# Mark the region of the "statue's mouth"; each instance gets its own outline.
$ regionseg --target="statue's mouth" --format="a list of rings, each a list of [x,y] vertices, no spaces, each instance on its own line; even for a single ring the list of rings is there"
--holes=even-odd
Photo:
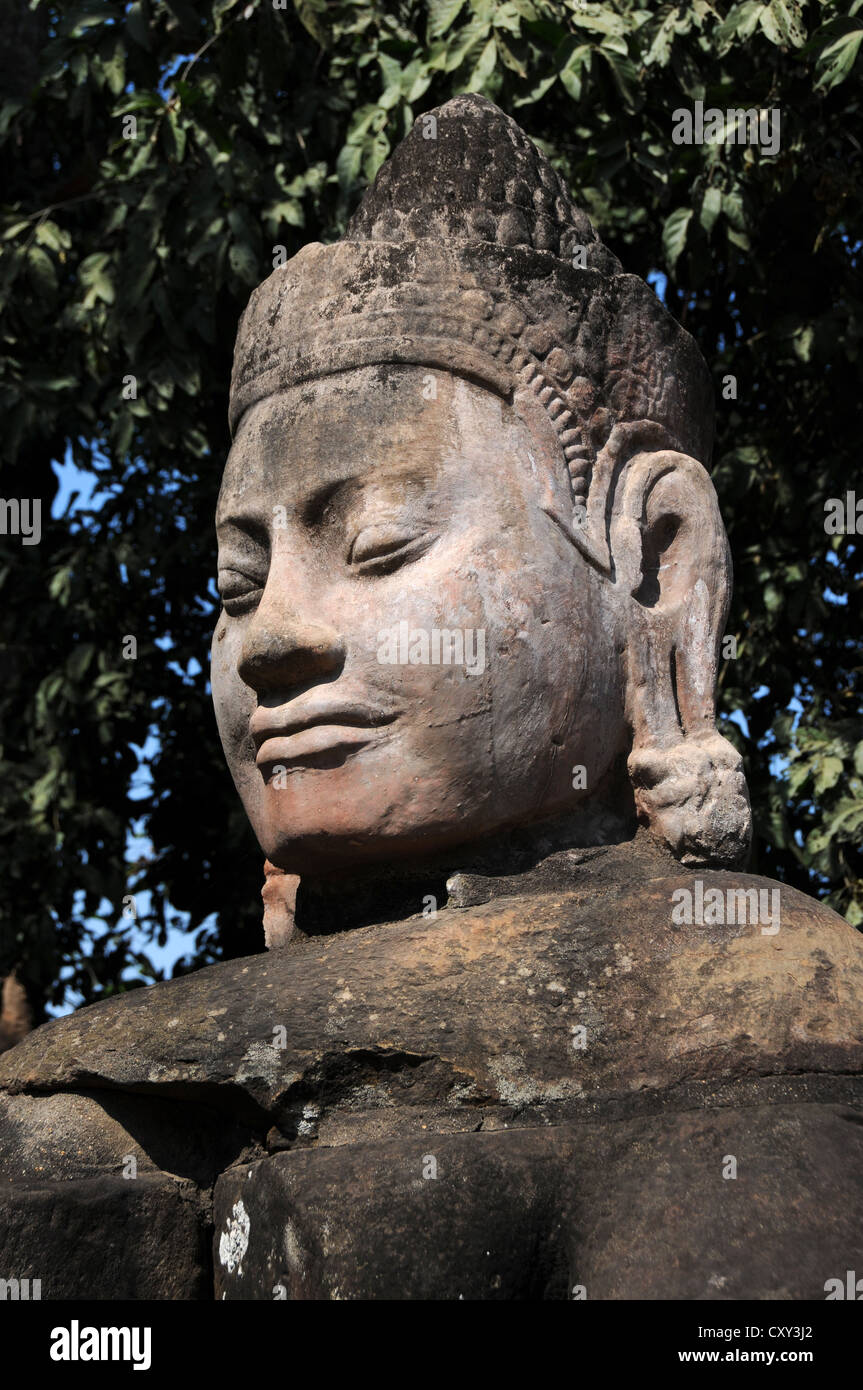
[[[276,709],[259,706],[250,719],[250,729],[256,748],[256,765],[264,772],[274,765],[306,764],[322,756],[350,752],[386,736],[397,715],[396,711],[320,703],[297,708],[296,701]]]

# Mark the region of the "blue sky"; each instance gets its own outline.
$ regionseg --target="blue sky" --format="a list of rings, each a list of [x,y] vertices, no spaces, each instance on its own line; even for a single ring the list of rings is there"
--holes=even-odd
[[[108,495],[99,491],[99,480],[96,474],[79,469],[73,462],[69,450],[64,461],[53,465],[59,484],[51,515],[57,519],[64,517],[74,525],[75,514],[88,509],[96,511]],[[169,975],[178,960],[191,950],[192,934],[183,929],[176,927],[169,930],[165,946],[161,947],[141,932],[132,931],[133,949],[144,951],[157,968]],[[133,776],[130,797],[133,801],[146,799],[151,785],[150,761],[158,750],[159,744],[152,732],[143,746],[132,745],[138,759],[138,767]],[[127,837],[126,847],[127,859],[133,861],[153,853],[152,843],[143,832],[143,821],[134,823]],[[149,893],[134,894],[139,915],[143,917],[150,910]],[[73,998],[60,1008],[49,1008],[48,1013],[55,1017],[70,1012],[82,1001]],[[117,921],[122,907],[103,900],[100,909],[108,919],[113,915]],[[169,907],[169,915],[189,924],[189,916]],[[162,639],[158,644],[165,649],[170,649],[170,639]],[[189,669],[188,675],[200,674],[201,667],[195,662],[196,670]],[[129,971],[125,978],[136,978],[137,972]],[[216,918],[214,914],[204,925],[211,926]],[[101,926],[96,919],[90,919],[94,928]]]

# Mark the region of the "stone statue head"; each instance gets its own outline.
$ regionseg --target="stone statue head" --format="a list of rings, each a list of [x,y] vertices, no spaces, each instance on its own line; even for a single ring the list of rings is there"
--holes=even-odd
[[[218,507],[220,614],[213,642],[212,682],[219,729],[234,780],[266,856],[284,872],[315,875],[410,859],[480,842],[514,827],[566,823],[573,844],[625,839],[643,822],[686,863],[732,865],[746,856],[750,812],[739,755],[715,728],[714,686],[730,588],[730,552],[708,472],[713,412],[710,375],[694,343],[639,278],[624,273],[547,160],[512,120],[484,98],[464,95],[420,119],[378,175],[341,242],[309,245],[256,289],[239,327],[231,394],[231,447]]]

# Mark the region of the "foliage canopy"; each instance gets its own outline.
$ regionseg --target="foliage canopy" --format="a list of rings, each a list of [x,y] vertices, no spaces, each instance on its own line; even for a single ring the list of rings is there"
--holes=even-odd
[[[5,882],[0,929],[0,976],[15,965],[40,1003],[116,991],[132,963],[149,979],[154,972],[121,908],[126,894],[150,906],[137,925],[148,940],[165,940],[170,905],[191,915],[195,937],[183,967],[259,948],[260,858],[222,763],[206,682],[215,550],[211,519],[227,444],[226,403],[234,330],[250,290],[272,269],[274,249],[338,237],[365,184],[418,115],[463,90],[484,91],[545,147],[627,270],[667,277],[666,302],[697,339],[716,377],[718,418],[714,474],[735,557],[736,593],[728,629],[739,645],[720,677],[725,729],[745,753],[756,824],[755,868],[828,899],[854,922],[863,922],[863,731],[859,634],[860,542],[824,533],[824,502],[863,484],[856,444],[861,396],[861,172],[860,65],[863,1],[744,0],[741,4],[490,0],[85,0],[20,0],[0,17],[4,101],[0,110],[3,495],[43,499],[42,544],[0,536],[0,721],[0,828]],[[722,108],[780,108],[782,139],[775,157],[743,145],[674,145],[671,114],[698,101]],[[65,456],[96,474],[101,501],[49,518]],[[126,862],[131,829],[149,836],[153,852]],[[137,660],[122,658],[127,634],[137,637]],[[737,399],[722,396],[727,376],[737,378]]]

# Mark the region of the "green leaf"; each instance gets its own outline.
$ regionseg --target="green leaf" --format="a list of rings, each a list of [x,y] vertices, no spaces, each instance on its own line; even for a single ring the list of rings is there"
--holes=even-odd
[[[678,208],[665,220],[662,236],[662,242],[667,266],[672,270],[675,266],[686,244],[688,227],[693,214],[692,209]]]
[[[855,26],[826,46],[819,55],[815,67],[816,80],[813,88],[817,91],[827,91],[839,85],[850,73],[856,60],[863,38],[863,28]]]
[[[0,137],[5,137],[8,133],[9,128],[16,116],[21,112],[23,105],[21,101],[5,100],[0,108]]]
[[[597,50],[609,65],[615,84],[619,92],[625,107],[633,110],[635,103],[635,92],[637,88],[638,80],[637,71],[629,59],[610,51],[606,44]]]
[[[395,59],[384,53],[379,53],[377,57],[384,79],[385,87],[401,88],[403,71],[400,63]]]
[[[660,14],[660,22],[643,60],[646,67],[656,64],[666,66],[670,58],[677,35],[688,31],[691,26],[691,15],[683,14],[672,8],[664,7]]]
[[[585,29],[592,32],[621,37],[626,33],[626,24],[623,18],[609,10],[587,9],[576,8],[571,17],[571,22],[579,29]]]
[[[496,65],[497,57],[496,39],[492,36],[487,42],[465,86],[466,91],[480,91],[485,85]]]
[[[842,775],[843,769],[843,763],[841,759],[835,756],[826,756],[821,761],[815,775],[814,783],[815,795],[819,796],[836,785]]]
[[[101,252],[88,256],[79,267],[78,274],[81,284],[86,287],[88,292],[84,300],[85,307],[92,307],[97,299],[109,304],[113,303],[115,294],[113,282],[107,273],[110,257],[107,253]]]
[[[285,199],[271,205],[264,214],[271,223],[277,228],[282,222],[286,222],[289,226],[301,227],[305,225],[305,219],[302,205],[297,199]]]
[[[57,276],[54,263],[44,250],[34,244],[27,253],[27,262],[29,274],[37,293],[52,296],[58,288]]]
[[[150,34],[149,25],[144,15],[143,6],[139,0],[135,0],[128,10],[126,17],[126,27],[131,38],[141,47],[150,52]]]
[[[169,158],[178,164],[182,163],[186,146],[186,131],[179,121],[175,111],[171,110],[168,114],[167,120],[162,123],[163,138]]]
[[[855,801],[847,797],[843,797],[836,806],[836,813],[831,819],[831,827],[834,837],[846,839],[856,835],[863,827],[863,800]]]
[[[331,37],[325,21],[326,11],[326,0],[294,0],[295,9],[302,25],[323,50],[331,46]]]
[[[149,162],[153,153],[153,143],[147,135],[135,142],[127,142],[131,145],[137,144],[137,148],[128,168],[127,176],[130,180],[135,178]]]
[[[33,373],[30,378],[30,385],[35,389],[42,391],[55,391],[69,389],[79,384],[77,377],[68,375],[40,374]]]
[[[716,221],[722,206],[722,194],[718,188],[711,186],[705,190],[700,211],[700,222],[705,231],[709,235]]]
[[[744,208],[742,195],[736,190],[722,192],[721,199],[722,210],[725,217],[732,226],[739,231],[744,231],[746,227]]]
[[[810,360],[812,347],[814,339],[814,330],[811,324],[807,324],[800,327],[793,336],[793,343],[794,351],[800,361],[806,362]]]
[[[142,110],[162,110],[165,104],[161,97],[151,92],[134,92],[125,97],[123,101],[117,104],[112,114],[118,117],[124,114]]]
[[[776,584],[771,581],[764,584],[762,594],[764,606],[768,613],[774,614],[782,609],[784,602],[784,594],[777,588]]]
[[[491,24],[498,5],[498,0],[469,0],[470,7],[477,21],[487,30]]]
[[[55,572],[51,579],[49,586],[49,596],[62,604],[68,597],[71,580],[71,572],[68,567],[64,566]],[[58,685],[62,682],[62,677],[57,677]]]
[[[52,768],[38,779],[33,785],[30,797],[30,805],[33,815],[37,817],[47,809],[55,795],[57,787],[57,775],[56,770]]]
[[[115,45],[111,58],[104,62],[104,70],[109,89],[115,97],[123,92],[125,82],[125,56],[122,44],[118,41]]]
[[[532,104],[540,100],[547,93],[558,78],[558,73],[553,73],[544,77],[532,86],[527,93],[514,100],[512,107],[516,108]],[[580,95],[580,83],[579,85],[579,97]]]
[[[592,60],[593,46],[589,44],[580,44],[571,49],[560,71],[560,80],[565,89],[573,100],[580,101],[582,93],[582,74],[589,74]],[[548,87],[554,79],[549,77],[546,83]],[[541,90],[540,95],[545,94]]]
[[[770,0],[770,3],[764,6],[759,17],[760,26],[767,38],[774,44],[781,47],[802,47],[806,40],[806,32],[802,16],[802,7],[798,0]]]
[[[248,244],[234,242],[229,249],[229,264],[236,275],[245,283],[249,285],[255,285],[261,280],[264,269],[259,259]]]
[[[463,7],[465,0],[427,0],[427,6],[429,15],[428,32],[429,39],[441,38],[447,31]]]
[[[521,78],[527,79],[529,71],[528,64],[530,57],[528,47],[519,40],[505,40],[499,32],[496,37],[497,53],[503,65],[512,71],[516,72]]]
[[[362,147],[358,144],[346,144],[339,153],[336,162],[336,169],[340,187],[346,191],[353,187],[359,177],[362,161]]]
[[[68,233],[62,231],[53,221],[43,220],[36,226],[35,239],[38,244],[46,246],[52,251],[61,252],[69,247],[71,243],[71,239]]]
[[[69,67],[72,74],[75,79],[76,86],[81,86],[87,82],[90,70],[86,51],[80,48],[74,50],[71,54],[69,60]]]
[[[224,26],[224,22],[225,16],[242,0],[215,0],[213,7],[213,19],[216,32],[220,32]]]
[[[719,54],[724,55],[732,46],[735,40],[741,41],[751,37],[758,26],[764,7],[760,0],[743,0],[743,3],[734,5],[725,19],[715,30],[714,38]]]
[[[523,17],[517,6],[511,3],[505,3],[497,7],[493,13],[492,20],[495,28],[506,30],[515,36],[519,36],[521,31],[521,22]]]
[[[180,31],[192,36],[201,31],[199,16],[193,5],[186,0],[163,0],[163,3],[173,16]]]
[[[65,664],[69,676],[74,680],[82,679],[88,668],[95,654],[95,648],[92,644],[84,643],[75,648]]]
[[[487,39],[488,27],[479,25],[472,21],[460,31],[453,32],[445,42],[440,64],[430,58],[430,67],[441,66],[448,73],[456,71],[485,42],[486,46],[491,40]]]

